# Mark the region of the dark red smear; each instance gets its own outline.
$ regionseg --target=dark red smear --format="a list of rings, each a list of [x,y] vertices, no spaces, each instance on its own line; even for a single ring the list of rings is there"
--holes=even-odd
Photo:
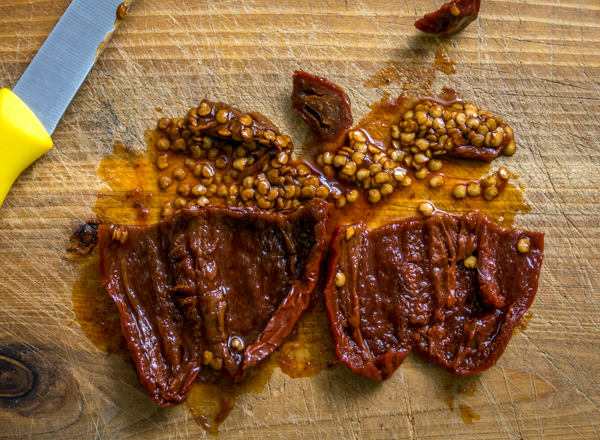
[[[293,88],[292,99],[293,107],[297,112],[309,125],[318,141],[327,142],[337,142],[352,125],[351,104],[346,94],[340,87],[324,78],[300,71],[295,71],[293,78]]]
[[[387,379],[402,363],[411,350],[421,357],[455,374],[468,375],[483,372],[494,365],[509,342],[514,326],[531,305],[536,294],[543,256],[544,233],[499,228],[480,213],[461,217],[445,214],[424,219],[394,222],[375,230],[367,230],[364,224],[356,226],[356,232],[350,240],[346,240],[347,227],[338,228],[332,237],[325,294],[336,350],[336,362],[342,362],[359,375],[376,380]],[[531,250],[521,254],[517,248],[518,240],[525,237],[530,240]],[[464,267],[463,260],[472,255],[477,257],[476,268]],[[346,280],[343,286],[337,288],[335,280],[337,272],[343,272]]]
[[[419,20],[415,22],[415,27],[421,31],[433,34],[444,34],[448,35],[460,31],[477,18],[480,7],[481,0],[455,0],[445,4],[437,11],[427,14]]]

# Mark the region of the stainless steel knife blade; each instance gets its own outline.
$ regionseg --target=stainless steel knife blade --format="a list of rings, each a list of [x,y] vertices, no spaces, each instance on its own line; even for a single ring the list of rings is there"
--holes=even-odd
[[[13,91],[36,115],[48,133],[52,134],[62,116],[121,20],[118,16],[118,11],[125,11],[133,0],[73,0],[66,11],[16,85]]]

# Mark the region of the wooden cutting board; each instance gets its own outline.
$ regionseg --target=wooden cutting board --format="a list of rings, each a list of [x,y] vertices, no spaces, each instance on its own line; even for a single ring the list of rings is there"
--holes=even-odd
[[[207,435],[185,406],[161,409],[149,399],[130,363],[90,339],[82,313],[81,291],[90,292],[87,320],[103,321],[98,306],[105,294],[93,267],[66,252],[73,229],[98,216],[98,197],[110,198],[111,189],[97,173],[103,159],[111,155],[116,140],[139,152],[146,148],[145,134],[161,116],[181,117],[204,97],[263,112],[301,146],[309,133],[290,105],[291,75],[295,68],[326,76],[348,91],[356,120],[370,111],[368,105],[420,85],[419,75],[434,66],[436,53],[444,52],[455,61],[456,73],[449,75],[433,68],[432,92],[447,86],[460,91],[466,99],[504,118],[514,129],[519,148],[515,156],[497,161],[518,174],[527,208],[513,220],[515,225],[546,232],[546,254],[539,289],[527,330],[516,333],[498,364],[485,374],[458,379],[410,354],[403,366],[384,384],[361,379],[341,365],[311,377],[293,379],[276,368],[264,386],[239,396],[235,409],[219,428],[221,438],[485,438],[595,438],[600,430],[600,240],[598,193],[600,184],[600,6],[597,0],[483,0],[480,18],[457,36],[441,38],[422,35],[412,26],[415,19],[439,6],[440,1],[267,0],[137,0],[62,119],[53,137],[56,146],[20,177],[0,211],[0,372],[15,360],[27,365],[12,393],[30,392],[23,397],[0,397],[0,438],[203,438]],[[68,5],[70,0],[0,0],[0,86],[13,87]],[[513,209],[509,202],[496,204],[495,213],[509,216]],[[118,215],[119,198],[115,198],[107,214]]]

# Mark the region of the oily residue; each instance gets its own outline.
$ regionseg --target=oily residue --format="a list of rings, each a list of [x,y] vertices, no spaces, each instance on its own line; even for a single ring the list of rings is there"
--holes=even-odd
[[[438,45],[436,50],[434,67],[435,69],[444,73],[447,75],[452,75],[457,73],[457,72],[454,60],[451,58],[444,47],[440,45]]]
[[[461,411],[461,418],[464,423],[469,424],[473,424],[475,420],[480,420],[480,416],[469,406],[464,404],[459,404],[459,407]]]
[[[436,48],[435,59],[431,60],[431,51],[423,49],[412,50],[407,56],[403,56],[400,60],[393,60],[388,62],[386,66],[371,76],[363,85],[366,88],[379,88],[391,85],[395,83],[400,84],[403,90],[415,92],[419,94],[425,94],[430,93],[433,88],[433,83],[436,77],[436,71],[442,72],[447,75],[452,75],[457,73],[455,62],[449,55],[446,49],[442,45],[438,44]]]
[[[453,413],[455,400],[462,402],[465,397],[470,397],[474,396],[477,390],[477,383],[480,381],[471,377],[450,376],[450,380],[443,382],[443,392],[440,398]],[[473,410],[473,408],[465,403],[459,403],[458,408],[460,411],[461,420],[465,423],[472,424],[474,420],[479,420],[480,416]]]

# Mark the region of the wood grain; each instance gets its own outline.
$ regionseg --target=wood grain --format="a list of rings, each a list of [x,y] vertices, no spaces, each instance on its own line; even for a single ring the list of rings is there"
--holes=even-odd
[[[434,92],[446,85],[461,91],[466,98],[503,117],[514,128],[520,149],[506,162],[520,177],[531,212],[516,218],[516,225],[547,232],[546,254],[540,286],[529,327],[515,336],[495,368],[474,378],[455,378],[411,355],[390,381],[379,383],[363,380],[341,366],[312,378],[292,379],[276,369],[262,393],[244,395],[219,431],[222,438],[242,439],[251,438],[426,438],[597,438],[600,427],[600,257],[598,188],[600,183],[600,7],[596,0],[484,0],[479,20],[451,39],[419,35],[412,22],[441,2],[326,0],[221,0],[137,0],[54,132],[55,147],[20,177],[0,211],[0,353],[25,364],[37,380],[31,395],[9,402],[0,398],[0,438],[203,438],[207,436],[183,406],[161,410],[147,396],[131,366],[122,358],[99,350],[86,338],[73,313],[72,290],[84,274],[84,267],[66,256],[71,229],[93,217],[98,193],[109,190],[97,175],[97,167],[118,140],[136,149],[145,150],[144,134],[162,115],[180,116],[204,97],[263,112],[301,146],[308,131],[290,106],[291,72],[301,69],[327,77],[348,91],[357,120],[386,93],[397,96],[402,90],[402,80],[377,89],[362,86],[391,62],[425,69],[430,66],[440,43],[456,62],[457,74],[448,76],[438,71],[432,86]],[[70,0],[0,0],[0,86],[12,88],[68,5]],[[481,418],[464,422],[465,408],[469,408]],[[477,391],[472,395],[459,392],[475,382]]]

